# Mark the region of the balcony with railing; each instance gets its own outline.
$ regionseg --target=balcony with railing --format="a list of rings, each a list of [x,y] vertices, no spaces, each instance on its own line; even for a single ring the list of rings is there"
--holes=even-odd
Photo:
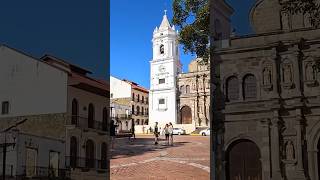
[[[148,113],[137,112],[133,114],[136,116],[139,116],[148,117]]]
[[[67,120],[66,124],[69,125],[73,125],[79,128],[85,129],[86,128],[93,129],[106,132],[107,130],[107,122],[105,123],[101,122],[103,121],[90,120],[87,118],[79,116],[70,116]]]
[[[69,168],[73,169],[74,168],[80,168],[87,171],[91,169],[103,170],[107,170],[108,166],[108,162],[105,158],[105,160],[94,159],[79,157],[67,156],[66,159],[66,167]]]
[[[24,178],[22,179],[28,178],[30,178],[35,179],[33,178],[40,179],[62,179],[67,180],[71,179],[70,176],[70,170],[66,169],[59,169],[46,167],[36,166],[22,166],[22,171],[23,173],[17,176]]]

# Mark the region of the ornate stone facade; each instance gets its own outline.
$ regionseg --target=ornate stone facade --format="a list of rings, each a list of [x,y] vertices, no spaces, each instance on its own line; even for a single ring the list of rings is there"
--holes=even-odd
[[[259,0],[251,11],[250,18],[256,32],[254,35],[230,38],[229,47],[216,49],[214,58],[220,62],[221,91],[224,95],[224,101],[221,120],[222,124],[220,137],[218,143],[219,150],[222,154],[220,165],[222,169],[221,176],[231,180],[242,179],[276,180],[283,179],[291,180],[296,179],[306,179],[317,180],[320,176],[320,91],[319,83],[320,73],[314,68],[315,61],[320,60],[320,29],[313,29],[303,20],[305,16],[299,15],[288,18],[281,16],[281,6],[278,0]]]
[[[199,127],[209,127],[210,125],[209,111],[210,99],[210,71],[207,65],[199,65],[199,59],[194,59],[189,65],[189,73],[182,73],[178,75],[177,84],[178,82],[179,91],[177,99],[178,99],[178,111],[179,109],[178,118],[178,124],[193,124],[193,130]]]

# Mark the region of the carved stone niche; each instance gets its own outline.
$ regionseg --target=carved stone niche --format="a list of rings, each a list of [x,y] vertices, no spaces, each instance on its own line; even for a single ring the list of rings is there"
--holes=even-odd
[[[295,152],[295,148],[294,144],[292,140],[286,140],[285,144],[284,145],[283,153],[284,157],[283,162],[286,164],[296,164],[297,162]]]
[[[312,59],[308,58],[307,61],[304,62],[304,81],[305,85],[309,87],[313,87],[318,85],[317,78],[317,70],[316,65],[314,61]]]
[[[281,67],[281,84],[284,89],[290,89],[294,88],[294,83],[293,78],[294,80],[293,71],[294,73],[293,65],[292,63],[286,60],[285,60]]]
[[[268,64],[269,65],[265,65],[263,66],[262,75],[262,88],[266,91],[271,91],[273,87],[272,72],[272,65]]]

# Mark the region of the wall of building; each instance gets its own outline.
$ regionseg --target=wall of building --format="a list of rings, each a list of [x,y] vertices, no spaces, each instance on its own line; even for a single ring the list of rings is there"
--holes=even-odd
[[[134,100],[132,97],[131,107],[131,109],[133,104],[134,108],[134,113],[132,113],[132,118],[134,121],[136,125],[145,125],[149,123],[149,93],[145,92],[135,89],[133,89],[132,93],[135,95]],[[137,113],[137,107],[139,107],[140,111],[138,115]],[[144,100],[142,102],[142,96]],[[142,109],[144,109],[143,112],[142,114]],[[138,97],[139,95],[139,99],[138,101]]]
[[[2,83],[0,87],[0,103],[7,100],[9,103],[9,114],[3,115],[0,112],[0,117],[4,117],[21,116],[39,114],[62,113],[66,113],[67,85],[67,74],[64,72],[38,60],[26,55],[4,46],[0,46],[0,82]]]
[[[112,93],[112,97],[110,98],[130,98],[131,96],[131,85],[128,83],[124,81],[119,79],[112,76],[110,76],[110,97]]]

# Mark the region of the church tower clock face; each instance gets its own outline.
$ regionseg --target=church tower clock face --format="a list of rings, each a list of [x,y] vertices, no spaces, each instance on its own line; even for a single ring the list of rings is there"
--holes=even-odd
[[[161,65],[159,67],[159,72],[163,73],[163,72],[167,71],[166,70],[165,66]]]

